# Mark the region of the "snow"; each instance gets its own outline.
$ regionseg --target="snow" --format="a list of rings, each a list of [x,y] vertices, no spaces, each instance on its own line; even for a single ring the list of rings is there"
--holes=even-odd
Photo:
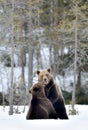
[[[26,115],[28,108],[27,106],[26,109],[25,113],[19,114],[14,114],[10,116],[9,117],[8,110],[9,112],[9,107],[5,107],[5,109],[3,112],[3,108],[4,107],[0,106],[0,129],[7,130],[5,129],[10,130],[35,130],[33,129],[40,130],[50,130],[48,129],[53,130],[88,130],[88,105],[76,105],[76,109],[78,110],[79,114],[77,115],[71,116],[73,115],[69,115],[69,120],[58,120],[60,119],[56,120],[26,120]],[[69,107],[68,104],[66,107],[68,112]],[[21,109],[19,110],[22,110],[22,107],[20,107]]]

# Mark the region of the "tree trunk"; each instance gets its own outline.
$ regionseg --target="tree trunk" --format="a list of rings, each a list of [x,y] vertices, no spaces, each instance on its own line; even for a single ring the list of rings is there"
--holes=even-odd
[[[10,107],[9,110],[9,115],[12,115],[13,113],[13,84],[14,70],[14,0],[12,0],[12,30],[11,43],[11,79],[10,92],[9,106]]]
[[[32,30],[32,7],[31,6],[32,2],[33,1],[29,0],[30,5],[29,10],[30,14],[29,19],[29,37],[30,35],[29,40],[29,47],[28,45],[29,52],[28,50],[29,55],[28,66],[28,89],[32,86],[33,80],[33,47],[32,43],[33,45],[32,40],[32,34],[31,36]]]
[[[54,78],[56,78],[58,67],[57,69],[58,63],[58,50],[57,45],[55,45],[53,46],[54,50],[53,52],[54,56],[54,61],[53,66]],[[58,0],[56,0],[55,2],[54,0],[54,5],[55,9],[54,14],[54,26],[57,26],[58,24],[58,20],[57,16],[58,10]],[[54,38],[54,40],[55,40],[55,39]]]
[[[51,13],[50,20],[50,24],[51,22],[50,27],[50,31],[52,34],[53,28],[52,30],[54,22],[53,19],[54,19],[53,16],[53,12],[54,14],[53,9],[53,1],[51,1],[50,6],[50,15]],[[49,46],[49,57],[50,55],[49,60],[49,64],[52,69],[52,63],[53,65],[52,58],[52,43],[51,42],[52,40],[53,43],[53,38],[51,36],[51,41],[50,41]]]
[[[58,48],[54,47],[54,61],[53,66],[54,78],[56,78],[58,67],[58,59],[59,61],[58,56]]]
[[[26,63],[25,52],[23,51],[25,51],[23,46],[22,45],[21,50],[20,54],[21,52],[20,56],[21,55],[20,59],[21,57],[21,62],[22,74],[22,81],[25,86],[25,74],[24,67]]]
[[[77,94],[79,95],[81,91],[81,71],[80,68],[78,72],[77,85]]]
[[[30,88],[32,86],[33,80],[33,50],[30,44],[29,49],[29,55],[28,68],[28,87]]]
[[[77,11],[78,13],[77,8],[77,3],[75,6],[76,15],[75,26],[75,52],[74,65],[74,82],[73,86],[72,99],[72,111],[74,111],[75,102],[75,98],[76,88],[76,81],[77,71],[76,73],[77,69],[77,46],[78,38],[77,37],[78,33],[78,29],[77,24],[78,16]]]

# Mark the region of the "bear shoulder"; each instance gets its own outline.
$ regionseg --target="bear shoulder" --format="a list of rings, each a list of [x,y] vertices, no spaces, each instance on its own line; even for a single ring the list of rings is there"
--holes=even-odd
[[[39,104],[39,99],[37,98],[33,98],[31,101],[31,105],[35,105],[34,106]]]

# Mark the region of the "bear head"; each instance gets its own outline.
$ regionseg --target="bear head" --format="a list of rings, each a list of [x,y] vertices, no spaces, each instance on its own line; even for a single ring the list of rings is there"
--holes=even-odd
[[[40,82],[44,85],[50,84],[49,83],[51,80],[52,79],[51,68],[47,68],[49,69],[43,70],[41,71],[37,70],[38,80]]]
[[[31,93],[33,97],[42,97],[40,98],[45,97],[45,93],[44,88],[42,83],[37,83],[35,84],[30,88],[29,93]]]

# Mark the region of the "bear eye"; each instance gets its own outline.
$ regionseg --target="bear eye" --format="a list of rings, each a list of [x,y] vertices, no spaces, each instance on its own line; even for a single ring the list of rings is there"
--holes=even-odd
[[[36,86],[33,90],[33,91],[37,92],[39,90]]]
[[[45,75],[48,77],[48,74]]]

